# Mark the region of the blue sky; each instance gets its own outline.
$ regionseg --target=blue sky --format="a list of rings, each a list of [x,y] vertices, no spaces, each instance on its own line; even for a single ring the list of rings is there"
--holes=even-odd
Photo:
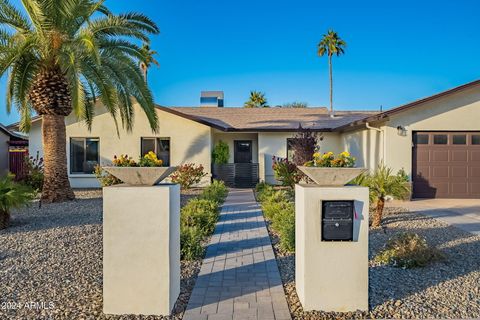
[[[345,55],[334,59],[334,104],[336,109],[379,109],[381,105],[386,109],[480,78],[480,21],[478,17],[480,4],[477,0],[441,1],[371,1],[269,0],[215,1],[211,0],[165,1],[141,0],[129,1],[107,0],[106,4],[115,12],[140,11],[152,17],[160,27],[162,33],[153,39],[152,47],[159,52],[157,58],[162,66],[150,70],[149,80],[156,102],[163,105],[198,106],[200,90],[224,90],[226,106],[241,106],[248,96],[250,90],[264,91],[270,104],[275,105],[295,101],[305,101],[311,106],[328,106],[328,59],[316,57],[316,45],[328,28],[334,28],[348,44]],[[4,102],[5,78],[0,81],[0,122],[9,123],[17,120],[17,114],[6,115]]]

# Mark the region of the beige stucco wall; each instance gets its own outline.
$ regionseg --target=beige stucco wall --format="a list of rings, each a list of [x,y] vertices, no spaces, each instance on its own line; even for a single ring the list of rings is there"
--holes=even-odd
[[[258,137],[258,133],[225,133],[218,130],[213,130],[213,142],[215,146],[220,140],[229,145],[229,163],[234,163],[234,140],[252,140],[252,163],[258,163],[258,142],[257,144]]]
[[[341,140],[343,149],[351,153],[356,159],[356,166],[361,167],[366,167],[373,170],[384,158],[384,137],[383,133],[372,129],[363,129],[341,134]]]
[[[260,181],[264,181],[268,183],[276,183],[276,182],[272,168],[272,158],[273,156],[285,158],[287,155],[287,139],[294,137],[295,133],[284,133],[263,132],[258,133],[259,169],[259,173]],[[321,152],[333,151],[337,153],[343,151],[340,134],[336,133],[323,133],[323,141],[320,142],[320,146]]]
[[[146,116],[137,104],[135,108],[135,121],[133,131],[129,133],[120,128],[120,136],[117,135],[114,121],[104,108],[99,107],[94,118],[92,129],[90,133],[83,121],[79,123],[73,115],[66,118],[67,130],[67,162],[69,162],[69,139],[73,137],[100,137],[100,161],[102,165],[110,163],[114,155],[127,154],[135,159],[140,157],[140,143],[141,137],[170,137],[170,149],[171,165],[179,165],[185,163],[203,164],[208,175],[204,178],[203,183],[207,183],[211,176],[210,169],[212,136],[210,127],[179,117],[157,109],[159,120],[159,132],[154,134],[151,130]],[[100,187],[94,175],[79,174],[69,174],[72,187],[77,188]],[[39,120],[33,124],[30,134],[30,153],[41,150],[41,124]]]

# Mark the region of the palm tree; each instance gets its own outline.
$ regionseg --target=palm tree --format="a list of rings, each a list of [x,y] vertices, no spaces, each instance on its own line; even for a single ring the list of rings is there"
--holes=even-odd
[[[333,116],[333,86],[332,63],[332,56],[334,55],[339,56],[344,54],[344,50],[346,46],[346,42],[340,38],[336,32],[330,29],[322,38],[318,45],[318,55],[321,57],[327,54],[328,58],[329,66],[330,90],[330,108],[331,116]]]
[[[141,50],[145,58],[144,62],[143,60],[142,60],[139,65],[141,69],[144,76],[145,81],[147,82],[147,76],[148,70],[151,66],[153,64],[157,66],[161,65],[159,63],[154,57],[157,53],[157,51],[151,49],[149,43],[144,43],[141,48]]]
[[[251,91],[250,93],[249,100],[244,103],[244,107],[247,108],[262,108],[269,107],[267,104],[267,100],[264,93],[257,91]]]
[[[376,207],[372,223],[372,227],[380,227],[382,220],[384,207],[387,195],[398,199],[404,199],[409,193],[409,188],[406,184],[403,176],[399,174],[394,175],[392,169],[387,167],[382,162],[372,174],[366,174],[359,177],[355,180],[355,184],[357,184],[369,187],[370,195],[370,201],[376,202]]]
[[[144,80],[138,61],[147,61],[144,52],[135,42],[148,42],[150,34],[157,34],[159,30],[155,23],[143,14],[136,13],[112,14],[103,4],[105,0],[22,0],[23,12],[6,0],[0,0],[0,77],[8,73],[7,88],[7,112],[15,105],[20,114],[20,129],[27,132],[30,127],[31,116],[33,111],[42,117],[42,125],[45,177],[42,195],[42,202],[57,202],[74,198],[67,175],[65,119],[72,111],[91,128],[95,104],[98,99],[109,111],[118,127],[116,118],[120,115],[123,127],[130,131],[133,124],[133,98],[138,102],[146,114],[152,130],[156,132],[158,120],[151,93]]]
[[[25,185],[19,184],[14,182],[12,176],[8,175],[0,178],[0,230],[8,227],[10,223],[10,209],[22,207],[28,205],[35,196],[35,192],[29,187]]]

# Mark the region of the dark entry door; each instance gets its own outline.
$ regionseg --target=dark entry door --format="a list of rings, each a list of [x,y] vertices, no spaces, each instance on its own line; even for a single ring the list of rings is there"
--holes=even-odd
[[[252,163],[252,141],[250,140],[235,140],[234,143],[234,163]]]
[[[413,137],[414,142],[412,170],[413,180],[413,190],[415,198],[480,198],[480,132],[416,132]]]

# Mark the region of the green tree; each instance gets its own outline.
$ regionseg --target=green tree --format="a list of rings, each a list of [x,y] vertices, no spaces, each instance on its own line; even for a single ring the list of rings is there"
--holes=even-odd
[[[267,104],[267,100],[264,93],[257,91],[251,91],[250,94],[249,99],[244,103],[244,107],[247,108],[262,108],[269,107]]]
[[[334,55],[339,56],[343,54],[346,46],[346,42],[340,38],[336,32],[330,29],[322,38],[318,45],[318,55],[321,57],[326,54],[328,57],[329,68],[330,90],[330,110],[332,116],[333,114],[333,85],[332,62],[332,56]]]
[[[148,69],[150,68],[152,64],[156,65],[157,67],[161,64],[156,60],[154,56],[157,55],[157,51],[151,49],[150,47],[150,43],[144,43],[141,48],[142,53],[146,60],[142,60],[139,65],[142,71],[145,81],[147,82]]]
[[[410,191],[405,181],[405,178],[400,174],[393,174],[392,169],[387,167],[381,162],[372,174],[366,174],[362,175],[355,180],[355,183],[361,185],[369,187],[370,197],[370,201],[375,202],[376,206],[372,223],[372,227],[378,227],[381,225],[386,197],[389,196],[399,199],[403,199],[408,195]]]
[[[0,178],[0,230],[8,227],[10,223],[10,209],[17,208],[25,206],[34,198],[35,192],[29,187],[25,185],[16,183],[13,180],[12,176],[8,175]]]
[[[296,102],[286,103],[281,106],[283,108],[307,108],[308,106],[308,104],[304,102],[300,102],[294,101]]]
[[[23,10],[16,7],[7,0],[0,0],[0,77],[8,73],[7,88],[7,112],[14,105],[21,115],[20,130],[29,131],[31,117],[33,110],[42,117],[42,126],[44,157],[44,172],[45,176],[42,195],[42,202],[57,202],[75,198],[67,176],[65,118],[73,111],[78,118],[86,121],[87,125],[91,128],[95,104],[98,99],[108,110],[113,117],[118,130],[117,117],[120,116],[123,127],[130,131],[133,125],[133,117],[134,113],[133,98],[138,102],[146,114],[152,130],[157,131],[158,121],[151,92],[145,82],[139,65],[139,61],[148,61],[143,50],[136,42],[149,42],[149,36],[160,32],[155,23],[143,14],[135,13],[113,14],[103,5],[104,1],[82,0],[22,0]]]

